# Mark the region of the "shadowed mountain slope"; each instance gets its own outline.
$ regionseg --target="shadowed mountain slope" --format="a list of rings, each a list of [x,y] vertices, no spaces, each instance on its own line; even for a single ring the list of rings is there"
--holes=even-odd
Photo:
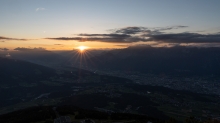
[[[145,73],[158,74],[168,74],[176,76],[185,75],[220,75],[220,48],[207,48],[185,47],[180,47],[164,48],[142,47],[129,47],[129,48],[117,50],[110,51],[89,59],[89,60],[93,62],[87,62],[88,66],[92,66],[93,68],[110,70],[133,71],[137,71]]]

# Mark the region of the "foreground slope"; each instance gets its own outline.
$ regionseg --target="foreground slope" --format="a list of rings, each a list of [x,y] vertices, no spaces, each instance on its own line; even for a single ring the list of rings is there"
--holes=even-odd
[[[190,116],[195,116],[204,119],[208,117],[217,117],[220,109],[218,104],[220,101],[219,96],[215,95],[200,94],[187,91],[175,90],[163,87],[146,85],[141,85],[133,83],[131,80],[123,78],[106,75],[101,75],[91,72],[70,67],[59,69],[53,69],[35,64],[17,60],[1,58],[1,65],[0,98],[0,114],[4,114],[10,112],[29,107],[51,105],[57,106],[64,105],[69,105],[78,106],[83,108],[105,112],[113,112],[124,113],[143,114],[152,117],[159,117],[166,120],[168,116],[175,117],[179,120],[183,120]]]

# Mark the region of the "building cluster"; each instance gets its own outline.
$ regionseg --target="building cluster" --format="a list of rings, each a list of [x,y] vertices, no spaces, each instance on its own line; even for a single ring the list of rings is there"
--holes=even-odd
[[[72,119],[68,116],[62,116],[60,117],[59,117],[55,119],[54,118],[54,123],[72,123],[71,120]]]
[[[105,74],[129,79],[134,81],[135,83],[140,84],[156,86],[161,86],[177,90],[185,90],[194,92],[198,93],[207,94],[215,94],[220,95],[220,78],[214,77],[191,77],[181,77],[175,76],[177,77],[171,77],[167,75],[162,75],[146,74],[138,72],[132,72],[114,71],[108,71],[110,72],[102,71],[98,71],[99,74]]]

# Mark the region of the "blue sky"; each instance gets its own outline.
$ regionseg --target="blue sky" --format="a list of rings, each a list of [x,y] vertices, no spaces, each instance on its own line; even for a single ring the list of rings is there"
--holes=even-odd
[[[35,0],[0,0],[0,14],[1,18],[0,25],[0,36],[4,37],[24,39],[39,39],[37,40],[50,37],[72,37],[76,34],[84,33],[93,34],[102,34],[109,33],[109,29],[117,29],[129,27],[147,27],[154,28],[156,27],[161,28],[175,26],[188,26],[185,28],[180,28],[172,30],[166,30],[166,32],[173,33],[189,32],[210,33],[215,33],[220,32],[220,0],[107,0]],[[40,44],[33,40],[22,44],[22,41],[16,41],[16,45],[23,46]],[[44,43],[48,45],[53,44],[51,40]],[[3,47],[8,47],[5,43]],[[12,43],[8,44],[12,47]]]

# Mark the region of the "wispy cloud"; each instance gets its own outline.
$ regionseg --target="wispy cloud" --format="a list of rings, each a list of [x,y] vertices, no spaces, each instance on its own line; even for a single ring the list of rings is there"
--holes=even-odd
[[[46,49],[42,47],[28,48],[22,47],[18,47],[13,50],[22,51],[45,51]]]
[[[64,45],[62,44],[53,44],[56,45]]]
[[[120,44],[122,45],[118,44],[120,45],[114,45],[114,46],[127,47],[131,45],[124,44],[126,45]]]
[[[44,8],[36,8],[35,12],[36,10],[36,12],[41,11],[47,10]]]
[[[0,36],[0,42],[5,42],[7,40],[17,40],[21,41],[34,40],[38,40],[36,39],[30,39],[18,38],[14,38],[8,37]]]

